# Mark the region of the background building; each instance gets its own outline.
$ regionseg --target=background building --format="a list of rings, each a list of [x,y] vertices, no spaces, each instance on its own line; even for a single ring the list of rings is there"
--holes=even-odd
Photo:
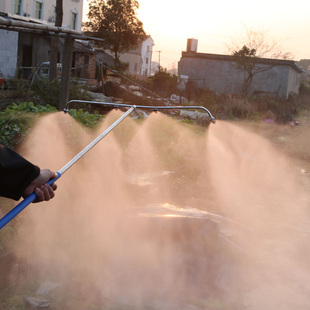
[[[7,13],[9,17],[24,17],[25,22],[30,19],[36,22],[40,21],[50,23],[54,25],[55,21],[55,16],[56,0],[0,0],[0,12]],[[63,0],[63,27],[66,27],[80,31],[81,30],[83,10],[83,0]]]
[[[128,68],[125,72],[136,77],[146,77],[151,74],[152,62],[152,57],[154,42],[151,36],[147,36],[147,37],[144,41],[140,42],[136,49],[131,50],[125,53],[120,54],[120,61],[127,64]]]
[[[190,81],[195,83],[199,87],[203,89],[208,89],[218,94],[233,94],[237,95],[242,93],[242,88],[244,80],[245,72],[238,67],[234,57],[229,55],[222,55],[196,52],[197,44],[192,44],[188,42],[186,52],[182,52],[182,56],[178,64],[178,75],[187,76]],[[265,94],[278,96],[283,99],[287,99],[291,94],[298,93],[299,89],[302,69],[293,61],[261,58],[256,60],[256,66],[266,67],[270,69],[263,72],[258,73],[254,76],[249,89],[249,95],[258,94]]]
[[[0,29],[1,44],[0,45],[0,70],[5,77],[13,77],[19,74],[26,78],[31,74],[31,71],[41,63],[50,59],[50,36],[46,35],[38,34],[34,31],[21,31],[21,29],[15,31],[3,29]],[[56,0],[0,0],[0,18],[10,19],[16,21],[55,26],[55,16]],[[63,3],[63,23],[62,27],[79,31],[81,30],[83,10],[83,0],[65,0]]]

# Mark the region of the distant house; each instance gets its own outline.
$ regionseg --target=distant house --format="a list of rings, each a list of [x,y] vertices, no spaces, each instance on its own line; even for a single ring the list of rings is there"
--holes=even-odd
[[[120,61],[128,64],[128,68],[126,73],[137,77],[146,77],[150,75],[151,71],[152,55],[154,42],[151,36],[147,36],[147,37],[144,41],[140,42],[137,48],[129,51],[125,53],[120,54]]]
[[[39,34],[34,31],[26,30],[21,27],[1,27],[0,32],[1,41],[0,48],[0,68],[4,77],[14,77],[18,71],[26,78],[30,75],[31,70],[36,67],[42,62],[49,61],[50,55],[50,37],[47,30],[45,35]],[[55,20],[55,10],[56,0],[0,0],[0,18],[11,20],[17,22],[26,22],[35,25],[49,25],[54,26]],[[81,31],[83,7],[83,0],[67,0],[63,2],[63,23],[62,28],[66,28],[78,31]]]
[[[236,95],[241,93],[244,79],[244,72],[238,68],[237,64],[233,56],[204,53],[198,53],[192,49],[182,53],[182,56],[178,64],[178,74],[181,76],[186,76],[191,82],[195,82],[200,88],[212,90],[217,94],[234,94]],[[294,61],[269,59],[262,58],[257,62],[257,66],[269,66],[269,70],[255,74],[249,90],[249,94],[272,94],[284,99],[287,99],[291,94],[298,93],[299,89],[302,70],[297,65]]]

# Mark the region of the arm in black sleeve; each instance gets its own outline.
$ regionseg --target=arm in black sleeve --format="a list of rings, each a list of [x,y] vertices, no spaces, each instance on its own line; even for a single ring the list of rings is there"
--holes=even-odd
[[[10,198],[16,200],[20,199],[25,189],[40,173],[40,168],[34,165],[15,152],[4,146],[0,144],[0,196]]]

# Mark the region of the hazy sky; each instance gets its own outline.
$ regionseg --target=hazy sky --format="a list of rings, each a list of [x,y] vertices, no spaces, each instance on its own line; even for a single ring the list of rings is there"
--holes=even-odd
[[[295,60],[310,59],[310,0],[297,0],[293,1],[281,0],[262,0],[258,1],[240,0],[223,0],[219,1],[197,0],[184,1],[176,0],[138,0],[140,7],[137,13],[139,19],[143,22],[145,31],[153,38],[155,44],[152,61],[160,61],[161,66],[169,69],[177,65],[182,53],[186,48],[187,38],[198,38],[198,52],[206,53],[229,54],[226,46],[231,44],[232,39],[236,40],[245,34],[245,28],[256,31],[267,31],[268,38],[278,41],[284,52],[290,52]],[[84,5],[87,5],[88,1],[84,0]]]

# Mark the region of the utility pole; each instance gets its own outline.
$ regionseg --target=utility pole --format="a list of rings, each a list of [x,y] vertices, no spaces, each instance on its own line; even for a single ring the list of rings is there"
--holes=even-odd
[[[74,43],[74,38],[71,37],[73,36],[68,35],[65,37],[64,44],[63,54],[62,71],[61,86],[60,91],[59,106],[58,110],[61,111],[63,110],[66,104],[69,100],[69,91],[71,79],[71,72],[72,62]]]
[[[160,71],[160,55],[161,51],[155,51],[158,52],[159,58],[159,66],[158,71]]]
[[[59,42],[59,38],[57,34],[55,34],[55,35],[51,37],[51,48],[50,63],[50,67],[49,80],[51,81],[57,78],[57,66],[58,58]],[[55,26],[58,27],[62,27],[63,17],[63,0],[57,0],[56,2],[55,15]]]

